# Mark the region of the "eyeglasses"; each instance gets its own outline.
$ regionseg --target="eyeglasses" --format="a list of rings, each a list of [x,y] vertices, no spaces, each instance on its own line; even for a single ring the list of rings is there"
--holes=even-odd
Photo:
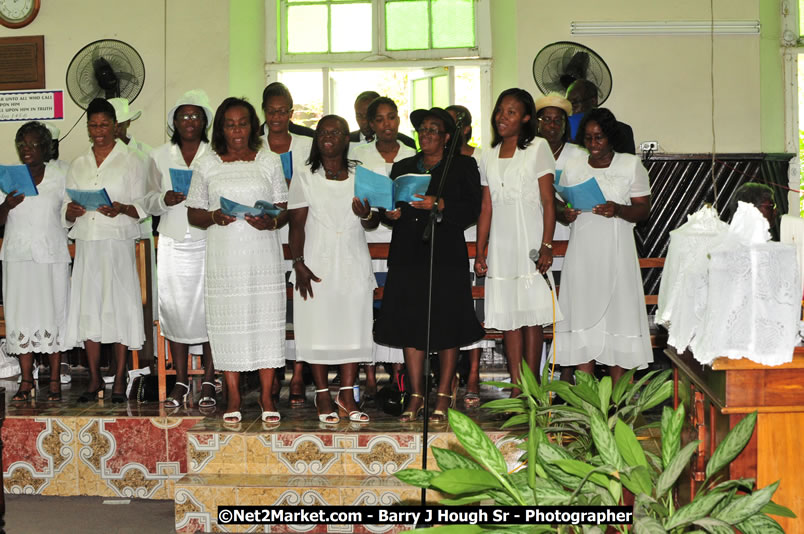
[[[318,132],[317,131],[317,136],[320,137],[339,137],[345,135],[346,135],[346,133],[338,129],[333,129],[335,130],[322,130]]]
[[[16,142],[15,145],[18,150],[21,150],[25,148],[32,149],[38,149],[41,145],[42,147],[42,143],[32,142],[34,143],[28,143],[24,142],[20,141],[22,142]]]
[[[292,110],[293,109],[286,109],[280,108],[276,109],[272,109],[268,108],[270,109],[265,109],[265,113],[266,117],[271,116],[286,116],[290,114]]]
[[[553,118],[547,117],[538,118],[539,123],[543,125],[547,125],[554,124],[560,126],[564,124],[564,117],[557,117]]]
[[[198,113],[193,113],[189,114],[185,114],[179,115],[176,117],[178,120],[185,121],[196,121],[201,119],[202,115]]]
[[[445,132],[433,127],[428,128],[420,128],[416,130],[419,136],[440,136]]]

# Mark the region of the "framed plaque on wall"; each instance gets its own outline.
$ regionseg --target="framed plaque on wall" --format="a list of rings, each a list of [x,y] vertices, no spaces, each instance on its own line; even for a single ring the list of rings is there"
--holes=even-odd
[[[42,89],[46,87],[45,80],[44,35],[37,36],[11,37],[0,38],[0,91],[34,89]]]

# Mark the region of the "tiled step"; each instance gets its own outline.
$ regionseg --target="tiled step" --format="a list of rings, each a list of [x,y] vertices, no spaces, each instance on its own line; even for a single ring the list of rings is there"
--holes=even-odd
[[[370,424],[356,425],[343,422],[336,426],[318,424],[312,417],[283,422],[277,427],[269,428],[258,420],[243,423],[238,431],[229,430],[217,419],[203,420],[190,429],[187,436],[188,474],[283,475],[345,475],[369,477],[388,476],[408,467],[422,467],[422,422],[402,425],[390,416],[380,417],[375,416]],[[480,421],[481,427],[503,453],[511,468],[515,467],[521,452],[515,435],[499,430],[501,421]],[[428,467],[436,466],[430,447],[435,446],[459,451],[463,450],[455,436],[446,425],[431,425],[428,437]]]
[[[176,483],[175,502],[176,532],[181,533],[210,532],[303,532],[308,533],[329,532],[391,534],[409,529],[413,526],[393,525],[217,525],[217,507],[221,505],[298,506],[322,505],[367,506],[406,504],[420,504],[421,490],[407,485],[392,476],[317,475],[257,475],[197,474],[186,476]],[[427,491],[427,502],[435,503],[444,496],[436,492]]]

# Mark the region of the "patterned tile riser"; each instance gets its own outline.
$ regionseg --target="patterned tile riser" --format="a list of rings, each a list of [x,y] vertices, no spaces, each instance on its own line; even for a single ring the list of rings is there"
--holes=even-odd
[[[187,432],[199,418],[132,417],[50,417],[33,415],[6,418],[2,431],[3,443],[4,491],[8,493],[21,493],[64,496],[83,495],[161,499],[171,499],[175,483],[187,470],[186,444]]]
[[[347,433],[313,434],[295,433],[253,434],[197,432],[193,430],[189,434],[187,442],[189,463],[188,473],[221,474],[272,474],[389,476],[402,469],[421,466],[421,436],[417,434],[355,434]],[[502,451],[510,470],[515,468],[522,453],[517,447],[519,441],[504,432],[487,433]],[[436,466],[430,447],[435,446],[462,452],[463,448],[453,434],[442,432],[429,435],[428,467]]]

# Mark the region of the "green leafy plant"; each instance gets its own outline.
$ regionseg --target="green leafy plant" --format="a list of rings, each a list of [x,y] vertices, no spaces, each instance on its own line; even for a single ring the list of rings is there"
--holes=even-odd
[[[542,395],[556,385],[540,386],[528,369],[523,367],[520,387],[526,408],[508,402],[499,404],[524,411],[513,416],[525,415],[529,424],[525,445],[527,462],[525,469],[509,473],[503,456],[486,434],[468,417],[454,410],[449,410],[449,424],[469,457],[450,450],[432,447],[439,470],[406,469],[396,474],[399,479],[418,487],[432,489],[451,495],[441,503],[455,505],[488,502],[504,505],[616,505],[624,502],[624,489],[634,495],[634,533],[732,532],[735,526],[745,534],[783,532],[779,525],[770,515],[794,516],[790,510],[771,501],[779,482],[753,492],[754,479],[722,480],[721,472],[747,444],[754,430],[756,413],[749,415],[731,430],[713,453],[706,467],[706,479],[691,503],[678,507],[672,490],[697,448],[698,440],[681,447],[681,435],[685,417],[684,405],[675,410],[665,406],[661,420],[661,455],[654,455],[644,450],[633,429],[621,415],[631,417],[664,395],[665,383],[653,385],[662,374],[649,384],[608,387],[602,379],[596,388],[587,380],[587,388],[569,413],[583,414],[579,421],[588,422],[591,445],[583,458],[576,457],[555,434],[549,437],[542,426],[544,405]],[[432,528],[442,533],[459,532],[463,534],[504,529],[508,532],[601,532],[599,528],[541,525],[513,526],[452,526]],[[622,399],[633,391],[643,400],[630,411],[625,409],[629,404]],[[627,532],[624,525],[613,525],[620,532]],[[597,391],[597,404],[590,394]],[[558,411],[562,406],[557,405],[548,408]]]

